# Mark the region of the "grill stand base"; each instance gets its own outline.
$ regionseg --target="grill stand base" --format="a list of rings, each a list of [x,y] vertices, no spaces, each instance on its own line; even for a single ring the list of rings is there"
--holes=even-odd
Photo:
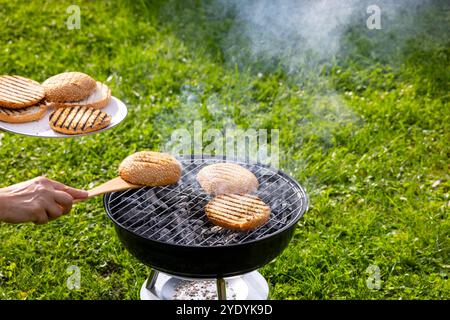
[[[181,278],[157,271],[152,269],[148,279],[143,284],[140,291],[140,296],[141,300],[233,300],[267,300],[269,291],[268,283],[260,273],[255,271],[239,276],[223,279],[223,278],[207,280],[203,279]]]
[[[223,278],[219,278],[216,280],[217,296],[218,300],[227,300],[226,289],[226,283],[224,279]]]

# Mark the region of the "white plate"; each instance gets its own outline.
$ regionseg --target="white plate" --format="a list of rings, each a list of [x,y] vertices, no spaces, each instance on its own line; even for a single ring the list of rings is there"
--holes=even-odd
[[[116,126],[125,119],[127,112],[127,108],[123,102],[112,96],[108,105],[100,110],[107,113],[111,118],[111,122],[108,127],[102,129],[97,131],[82,134],[70,135],[58,133],[52,130],[49,125],[49,115],[54,109],[50,108],[46,111],[46,115],[38,121],[34,121],[26,123],[21,123],[17,124],[4,122],[0,121],[0,129],[19,134],[36,137],[59,138],[81,136],[101,132],[112,128]]]

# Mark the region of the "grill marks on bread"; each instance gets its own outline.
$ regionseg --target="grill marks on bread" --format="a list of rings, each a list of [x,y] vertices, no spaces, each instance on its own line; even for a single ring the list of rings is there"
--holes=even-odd
[[[5,75],[0,77],[0,106],[2,107],[15,109],[28,107],[34,105],[43,99],[45,95],[43,87],[37,82],[33,80],[18,76],[13,76]]]
[[[205,212],[209,220],[213,223],[224,228],[239,231],[245,231],[254,229],[266,223],[270,216],[270,207],[256,196],[245,194],[247,195],[231,194],[225,194],[217,196],[206,205]]]
[[[105,128],[110,124],[111,118],[103,111],[88,107],[79,106],[75,107],[58,109],[51,114],[49,118],[50,127],[57,132],[68,134],[78,134],[92,132]]]

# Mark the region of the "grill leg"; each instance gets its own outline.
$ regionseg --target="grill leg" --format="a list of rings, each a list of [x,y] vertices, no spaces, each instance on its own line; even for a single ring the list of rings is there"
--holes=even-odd
[[[148,290],[153,292],[153,290],[155,286],[159,273],[159,272],[154,269],[151,269],[149,277],[147,280],[146,287]]]
[[[222,278],[218,278],[216,281],[217,288],[217,292],[218,300],[225,300],[227,299],[226,292],[226,283],[224,279]]]

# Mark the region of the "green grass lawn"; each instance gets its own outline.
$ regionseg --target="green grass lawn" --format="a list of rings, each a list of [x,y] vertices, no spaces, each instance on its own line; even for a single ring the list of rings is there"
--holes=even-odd
[[[311,207],[299,224],[291,244],[280,257],[260,270],[269,282],[271,299],[450,299],[449,153],[450,131],[449,81],[450,69],[449,11],[435,10],[430,15],[424,29],[397,54],[397,63],[376,54],[376,39],[349,31],[348,40],[355,44],[354,51],[336,58],[317,73],[288,74],[282,67],[269,68],[257,61],[246,66],[233,65],[224,55],[220,45],[229,25],[226,21],[213,21],[197,2],[184,2],[185,8],[172,4],[113,1],[79,1],[82,18],[80,30],[68,30],[64,24],[68,16],[66,9],[74,1],[55,1],[37,2],[0,0],[0,74],[16,74],[42,81],[54,74],[69,70],[83,71],[108,84],[114,94],[129,106],[129,115],[117,129],[81,138],[53,140],[32,138],[0,132],[0,187],[43,175],[83,189],[116,176],[118,164],[127,155],[142,149],[162,150],[175,128],[190,128],[194,120],[202,120],[204,128],[221,128],[230,121],[242,128],[278,128],[280,132],[281,168],[295,177],[309,192]],[[121,245],[99,199],[76,205],[71,214],[44,226],[0,224],[0,299],[136,299],[149,270],[131,256]],[[67,267],[77,265],[81,271],[81,289],[67,290]],[[381,288],[373,291],[367,287],[367,267],[377,265],[381,273]],[[432,32],[438,24],[446,31]],[[186,97],[195,93],[195,100]]]

